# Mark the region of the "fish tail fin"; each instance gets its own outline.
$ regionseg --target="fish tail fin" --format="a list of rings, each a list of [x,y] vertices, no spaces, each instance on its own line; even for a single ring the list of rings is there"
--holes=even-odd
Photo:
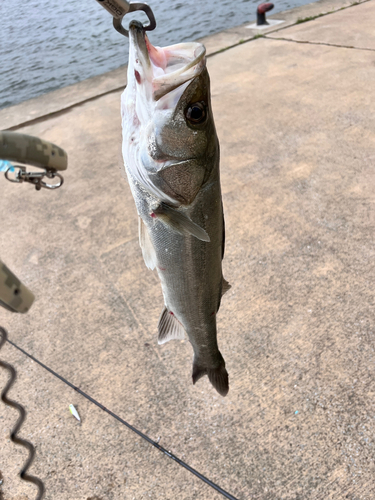
[[[207,371],[208,377],[211,383],[218,393],[222,396],[226,396],[229,390],[229,380],[228,373],[225,367],[225,362],[220,367],[213,369],[208,369]]]
[[[193,366],[193,370],[192,374],[193,384],[195,385],[196,382],[205,375],[208,374],[207,369],[208,368],[202,367],[197,363],[194,360]]]
[[[211,384],[221,396],[226,396],[229,390],[229,380],[228,373],[226,369],[224,359],[218,368],[209,368],[201,366],[194,359],[193,368],[192,378],[194,384],[201,378],[205,375],[207,375]]]

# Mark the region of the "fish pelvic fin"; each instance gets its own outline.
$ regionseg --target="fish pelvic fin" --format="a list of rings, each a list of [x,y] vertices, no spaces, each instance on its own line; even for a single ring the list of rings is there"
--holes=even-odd
[[[158,207],[153,210],[153,216],[165,223],[166,225],[172,227],[176,231],[181,234],[189,234],[193,236],[202,241],[210,242],[210,238],[206,231],[198,225],[191,220],[188,216],[181,212],[169,206],[162,202]]]
[[[229,389],[229,380],[228,373],[226,369],[224,359],[218,368],[209,368],[201,366],[194,359],[192,377],[194,384],[201,378],[205,375],[207,375],[211,384],[221,396],[225,397],[228,393]]]
[[[143,257],[146,265],[148,269],[152,270],[156,268],[157,260],[156,253],[151,241],[149,234],[143,220],[139,216],[139,242],[142,252]]]
[[[178,320],[174,314],[167,309],[165,306],[159,318],[158,329],[158,344],[164,344],[170,340],[177,339],[181,340],[185,338],[185,330],[182,324]]]

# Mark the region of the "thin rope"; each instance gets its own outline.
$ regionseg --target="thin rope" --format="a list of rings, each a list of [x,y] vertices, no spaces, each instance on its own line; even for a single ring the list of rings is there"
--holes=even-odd
[[[60,375],[37,359],[13,342],[8,337],[7,341],[13,346],[45,369],[91,402],[104,411],[138,435],[160,451],[210,486],[229,500],[239,500],[203,475],[153,440],[117,415],[73,384]]]

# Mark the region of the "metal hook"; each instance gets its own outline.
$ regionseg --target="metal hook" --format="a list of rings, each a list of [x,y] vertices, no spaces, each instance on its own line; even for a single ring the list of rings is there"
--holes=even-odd
[[[61,187],[64,181],[63,176],[52,169],[46,169],[42,172],[27,172],[26,167],[18,165],[14,165],[5,171],[5,176],[7,180],[14,183],[18,183],[27,182],[35,185],[36,190],[40,190],[42,187],[48,189],[55,189]],[[44,176],[51,179],[58,177],[60,182],[51,184],[43,181]],[[14,169],[15,173],[14,178],[9,177],[9,173]]]
[[[150,23],[142,28],[146,31],[152,31],[156,26],[156,21],[153,13],[151,9],[148,4],[140,3],[130,3],[130,8],[128,13],[136,11],[144,11],[147,16],[150,22]],[[113,18],[113,25],[116,30],[124,36],[129,37],[129,32],[122,25],[122,19],[124,18],[118,19]]]
[[[149,20],[149,24],[143,27],[145,31],[150,31],[156,28],[156,21],[153,13],[149,5],[145,3],[130,3],[125,0],[97,0],[113,17],[113,25],[116,30],[124,36],[129,37],[129,32],[122,25],[122,21],[124,16],[128,13],[138,11],[143,11],[147,16]]]

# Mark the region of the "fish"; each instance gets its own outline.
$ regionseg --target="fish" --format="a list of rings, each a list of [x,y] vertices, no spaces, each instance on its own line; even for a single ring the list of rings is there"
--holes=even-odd
[[[226,396],[229,390],[229,381],[224,359],[218,347],[216,319],[222,296],[230,287],[222,272],[222,260],[224,256],[225,232],[219,165],[219,143],[215,128],[210,97],[210,80],[206,65],[205,47],[199,42],[181,43],[163,48],[152,46],[140,22],[132,21],[129,27],[129,55],[127,85],[121,97],[121,112],[123,139],[122,148],[124,167],[139,217],[139,241],[145,263],[149,269],[157,271],[161,284],[164,302],[158,325],[158,343],[163,344],[172,339],[183,339],[187,335],[194,352],[192,374],[193,385],[205,374],[219,395]]]

